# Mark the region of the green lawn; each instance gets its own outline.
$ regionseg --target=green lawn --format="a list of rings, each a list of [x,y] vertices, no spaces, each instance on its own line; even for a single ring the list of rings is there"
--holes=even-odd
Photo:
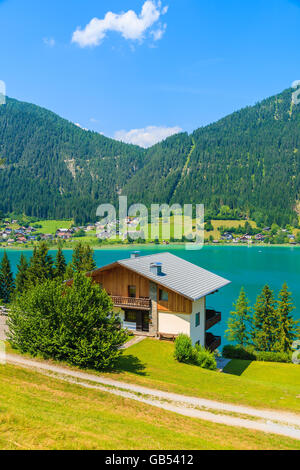
[[[39,233],[50,234],[55,234],[58,229],[62,228],[66,228],[68,229],[72,227],[73,221],[71,220],[43,220],[36,222],[37,225],[41,225],[43,227],[39,229],[38,230]]]
[[[225,371],[226,373],[236,375],[251,380],[262,382],[270,381],[272,384],[276,384],[280,386],[291,386],[298,390],[298,394],[300,399],[300,367],[292,364],[254,362],[241,360],[233,360],[226,366]]]
[[[184,417],[127,399],[94,390],[90,390],[47,377],[41,374],[12,366],[0,366],[0,449],[13,450],[93,449],[114,450],[128,449],[175,450],[255,449],[259,450],[274,449],[279,450],[300,448],[299,442],[284,437],[269,435],[258,432],[224,426]]]
[[[164,390],[221,401],[254,406],[260,408],[268,408],[289,410],[300,413],[300,366],[292,364],[280,364],[240,361],[232,361],[227,367],[225,374],[204,370],[192,365],[180,364],[173,358],[174,344],[169,342],[160,342],[156,340],[147,339],[127,349],[120,361],[118,373],[108,374],[117,379]]]

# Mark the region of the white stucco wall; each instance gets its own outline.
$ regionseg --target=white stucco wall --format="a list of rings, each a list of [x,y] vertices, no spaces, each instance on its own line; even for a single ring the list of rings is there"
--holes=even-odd
[[[190,315],[182,314],[176,314],[159,312],[159,332],[169,334],[180,334],[182,333],[190,336]]]
[[[206,316],[205,312],[206,308],[206,302],[205,298],[193,303],[192,314],[189,315],[185,314],[179,314],[159,312],[159,332],[162,333],[175,334],[179,334],[183,333],[191,337],[194,346],[199,340],[202,346],[205,346],[205,330]],[[196,328],[196,314],[200,312],[200,325]]]
[[[190,316],[190,336],[194,345],[199,341],[202,346],[205,346],[205,336],[206,314],[206,300],[207,299],[203,298],[193,303],[192,313]],[[196,314],[200,312],[200,325],[196,328]]]

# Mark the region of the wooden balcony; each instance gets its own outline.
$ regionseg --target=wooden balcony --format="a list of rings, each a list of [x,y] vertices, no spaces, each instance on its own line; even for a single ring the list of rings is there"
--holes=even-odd
[[[221,341],[222,343],[221,337],[212,335],[211,333],[207,333],[206,336],[206,349],[208,349],[212,352],[214,351],[221,346]]]
[[[206,312],[206,331],[213,327],[214,326],[221,321],[222,317],[221,313],[211,309],[207,309]]]
[[[151,310],[151,299],[149,298],[135,298],[129,297],[115,296],[111,296],[114,306],[119,308],[149,311]]]

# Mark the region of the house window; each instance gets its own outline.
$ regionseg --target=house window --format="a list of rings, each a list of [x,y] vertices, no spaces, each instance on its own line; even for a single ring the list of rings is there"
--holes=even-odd
[[[128,296],[131,298],[136,298],[136,286],[129,286],[128,289]]]
[[[165,291],[161,289],[159,291],[159,300],[164,302],[168,302],[168,292]]]
[[[195,326],[198,327],[200,326],[200,313],[197,313],[196,316]]]
[[[136,312],[131,311],[127,311],[125,314],[125,321],[131,323],[135,323],[136,321]]]

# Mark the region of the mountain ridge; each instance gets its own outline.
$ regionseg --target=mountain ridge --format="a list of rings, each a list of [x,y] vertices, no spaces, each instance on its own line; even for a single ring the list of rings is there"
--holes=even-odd
[[[281,93],[235,112],[207,126],[202,126],[191,134],[183,132],[172,136],[148,149],[120,142],[92,131],[86,131],[54,113],[38,106],[8,98],[7,105],[0,107],[0,156],[6,159],[5,165],[0,171],[0,185],[3,196],[0,206],[2,212],[24,213],[42,218],[75,218],[79,223],[94,219],[98,205],[102,203],[116,203],[119,194],[127,195],[130,203],[142,202],[148,206],[152,203],[205,203],[208,215],[216,215],[222,208],[227,210],[256,218],[267,224],[275,222],[282,224],[298,223],[295,210],[300,197],[300,106],[292,105],[292,90],[288,89]]]

